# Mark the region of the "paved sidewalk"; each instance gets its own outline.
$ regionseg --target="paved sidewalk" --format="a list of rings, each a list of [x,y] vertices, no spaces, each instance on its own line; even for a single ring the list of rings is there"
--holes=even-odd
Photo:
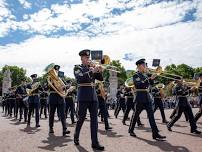
[[[155,113],[156,121],[158,126],[161,131],[160,133],[167,136],[167,141],[156,141],[152,139],[151,132],[146,115],[144,110],[141,115],[141,120],[145,125],[144,127],[138,128],[135,131],[138,137],[134,138],[129,136],[128,132],[128,126],[123,126],[121,122],[122,116],[122,112],[120,112],[120,116],[116,120],[113,115],[113,111],[110,111],[111,118],[109,119],[110,123],[113,128],[113,131],[104,131],[104,123],[99,123],[99,135],[100,143],[105,146],[105,151],[112,152],[160,152],[164,151],[169,152],[202,152],[202,135],[195,135],[190,133],[189,123],[185,121],[184,114],[182,117],[176,124],[173,128],[173,132],[167,131],[166,125],[161,123],[161,119],[159,110]],[[27,125],[22,122],[20,123],[12,118],[3,117],[3,113],[0,113],[0,148],[0,152],[48,152],[52,151],[63,152],[82,152],[93,151],[91,147],[90,136],[90,127],[89,116],[81,130],[80,143],[81,146],[75,146],[73,142],[74,125],[69,125],[68,129],[72,132],[68,137],[62,137],[62,127],[60,122],[56,120],[54,129],[56,134],[50,136],[48,133],[48,119],[44,119],[40,120],[41,128],[35,128],[34,119],[33,117],[31,122],[31,127],[27,127]],[[202,131],[202,119],[201,117],[198,123],[198,129]],[[166,110],[167,119],[170,114],[172,110]],[[194,113],[196,113],[198,109],[193,109]],[[127,121],[127,125],[129,125],[129,121]],[[0,112],[3,110],[0,108]],[[68,122],[70,123],[69,117]]]

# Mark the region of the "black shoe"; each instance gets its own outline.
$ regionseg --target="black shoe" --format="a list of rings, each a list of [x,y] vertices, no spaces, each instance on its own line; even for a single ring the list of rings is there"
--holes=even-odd
[[[50,128],[49,130],[49,134],[50,132],[51,134],[55,132],[54,131],[53,128]]]
[[[74,139],[74,143],[75,145],[79,145],[79,139],[75,138]]]
[[[21,122],[21,119],[19,119],[19,122]]]
[[[75,124],[77,122],[73,121],[72,124]]]
[[[201,131],[195,130],[191,130],[191,133],[197,134],[201,134]]]
[[[36,128],[39,128],[41,126],[38,124],[36,124]]]
[[[171,127],[167,126],[168,131],[172,131]]]
[[[130,136],[135,137],[136,137],[136,134],[133,132],[129,132]]]
[[[30,123],[28,121],[27,126],[30,126]]]
[[[69,130],[65,130],[64,132],[63,130],[63,136],[67,135],[65,134],[70,134],[70,131]]]
[[[95,144],[92,144],[92,147],[93,149],[103,151],[104,150],[104,146],[100,145],[99,143]]]
[[[105,130],[111,130],[113,128],[111,127],[107,126],[109,127],[105,127]]]
[[[125,125],[126,125],[125,121],[122,121],[122,124]]]
[[[154,134],[152,135],[153,139],[163,139],[167,137],[165,136],[163,136],[157,133],[158,134]]]

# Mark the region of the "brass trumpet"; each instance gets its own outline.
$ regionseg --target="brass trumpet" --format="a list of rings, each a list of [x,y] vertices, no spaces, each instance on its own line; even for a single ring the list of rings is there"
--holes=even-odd
[[[103,69],[115,72],[120,73],[120,71],[114,69],[118,68],[112,65],[110,65],[110,61],[111,63],[110,58],[108,55],[103,55],[103,59],[99,62],[101,63],[97,62],[93,62],[91,59],[89,64],[91,65],[89,66],[96,67],[101,67]]]

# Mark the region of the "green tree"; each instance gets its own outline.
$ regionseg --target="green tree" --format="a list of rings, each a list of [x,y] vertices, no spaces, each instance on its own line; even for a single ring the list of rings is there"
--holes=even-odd
[[[198,68],[194,68],[194,73],[198,73],[196,74],[201,73],[202,73],[202,67],[196,67]]]
[[[128,78],[132,77],[135,73],[137,71],[133,70],[127,70],[126,72],[127,78]]]
[[[110,64],[114,70],[119,71],[119,73],[117,73],[118,79],[118,84],[124,84],[124,83],[127,78],[126,70],[125,69],[121,64],[119,60],[112,60],[112,62]],[[107,83],[109,82],[109,78],[110,74],[108,70],[104,70],[103,77],[104,75],[104,79],[106,82]]]
[[[22,77],[23,79],[27,79],[26,74],[26,70],[20,67],[16,66],[6,66],[8,65],[4,66],[2,69],[2,72],[0,73],[4,73],[7,68],[11,71],[12,86],[15,86],[20,85]],[[0,75],[2,75],[1,78],[1,82],[3,78],[3,74]]]

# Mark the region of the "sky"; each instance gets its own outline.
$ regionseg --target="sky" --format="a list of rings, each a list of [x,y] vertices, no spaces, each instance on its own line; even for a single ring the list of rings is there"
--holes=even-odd
[[[153,59],[161,59],[161,66],[165,66],[171,64],[180,64],[184,63],[194,67],[202,67],[202,0],[0,0],[0,68],[6,65],[16,65],[25,68],[28,76],[33,73],[43,74],[45,67],[51,63],[55,63],[61,65],[61,70],[64,71],[66,76],[73,77],[73,66],[81,63],[78,54],[81,49],[102,50],[104,54],[109,55],[112,60],[120,60],[124,67],[128,70],[135,69],[135,61],[145,57],[150,67]]]

